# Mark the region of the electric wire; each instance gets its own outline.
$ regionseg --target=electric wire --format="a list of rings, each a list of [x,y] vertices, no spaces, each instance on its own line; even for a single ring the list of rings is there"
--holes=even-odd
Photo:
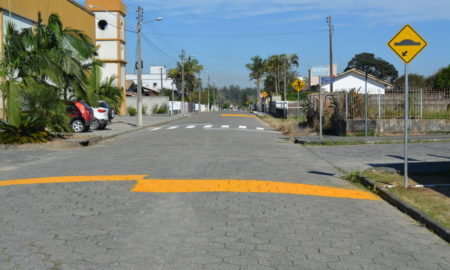
[[[300,32],[280,33],[271,33],[267,34],[263,33],[253,34],[219,34],[221,35],[215,34],[188,34],[172,33],[168,33],[154,32],[151,34],[156,35],[162,35],[178,37],[195,38],[232,38],[241,37],[245,38],[246,37],[250,38],[259,37],[266,37],[285,36],[289,36],[302,34],[313,33],[325,32],[329,30],[327,29],[321,29],[317,30],[305,31]]]

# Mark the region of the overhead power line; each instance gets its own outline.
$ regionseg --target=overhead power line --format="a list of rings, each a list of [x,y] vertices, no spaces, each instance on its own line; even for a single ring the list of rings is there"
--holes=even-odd
[[[199,38],[228,38],[245,37],[249,38],[258,37],[263,37],[286,36],[290,36],[302,34],[314,33],[325,32],[329,30],[327,29],[321,29],[319,30],[315,30],[298,32],[282,33],[269,33],[237,34],[190,34],[170,33],[152,32],[153,35],[162,35],[176,37]]]

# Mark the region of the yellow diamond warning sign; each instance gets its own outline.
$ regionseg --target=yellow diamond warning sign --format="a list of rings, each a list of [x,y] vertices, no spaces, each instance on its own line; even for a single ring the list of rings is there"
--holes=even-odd
[[[305,83],[300,79],[298,78],[291,84],[293,88],[297,91],[301,91],[305,87]]]
[[[427,42],[409,25],[405,25],[393,38],[388,44],[388,45],[405,63],[409,63],[427,46]]]

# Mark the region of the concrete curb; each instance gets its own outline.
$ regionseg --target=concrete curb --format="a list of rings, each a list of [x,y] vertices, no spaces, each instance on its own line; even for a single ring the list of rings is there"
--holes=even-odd
[[[334,146],[333,144],[338,145],[348,145],[371,144],[402,144],[403,140],[394,139],[388,140],[390,139],[370,140],[366,141],[363,139],[348,140],[344,140],[328,139],[326,138],[322,140],[318,139],[311,139],[299,137],[294,137],[294,142],[298,144],[310,145],[314,146],[315,145],[325,145],[325,146],[329,145]],[[443,139],[436,138],[432,139],[412,139],[407,142],[412,143],[419,143],[424,142],[422,143],[441,142],[446,142],[450,141],[448,138]]]
[[[385,188],[377,186],[373,180],[361,176],[359,177],[362,184],[370,188],[382,198],[389,203],[416,220],[417,221],[425,225],[426,227],[434,232],[443,239],[449,243],[450,243],[450,230],[442,226],[436,222],[430,217],[414,207],[404,202],[392,193]]]
[[[61,142],[62,144],[58,146],[60,147],[75,148],[80,147],[84,147],[89,146],[102,141],[114,138],[120,136],[139,131],[151,127],[163,125],[175,121],[187,118],[191,116],[185,116],[183,117],[178,117],[174,119],[166,121],[142,126],[142,127],[113,134],[104,136],[95,136],[83,138],[67,139]],[[42,144],[35,144],[15,145],[11,145],[1,144],[0,149],[6,150],[10,149],[29,150],[29,149],[36,150],[49,150],[54,149],[55,146],[48,143],[44,143]]]

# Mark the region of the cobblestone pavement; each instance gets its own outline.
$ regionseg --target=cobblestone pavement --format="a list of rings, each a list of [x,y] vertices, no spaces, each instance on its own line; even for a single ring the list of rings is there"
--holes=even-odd
[[[384,201],[376,201],[279,194],[237,193],[139,193],[131,192],[134,182],[95,182],[91,183],[62,183],[0,187],[0,269],[169,269],[234,269],[238,270],[257,269],[288,270],[293,269],[450,269],[450,248],[447,243]],[[38,162],[30,157],[39,155],[39,151],[23,153],[19,151],[0,151],[0,155],[11,154],[19,164],[2,171],[4,165],[0,163],[0,180],[64,175],[149,174],[148,178],[201,179],[257,179],[323,185],[350,189],[355,187],[336,176],[337,172],[332,166],[313,155],[304,147],[284,143],[279,134],[256,132],[186,129],[181,132],[145,130],[83,149],[47,152]],[[206,114],[190,119],[180,120],[178,124],[220,123],[222,119],[216,114]],[[255,119],[235,119],[236,123],[251,127],[261,124]]]

